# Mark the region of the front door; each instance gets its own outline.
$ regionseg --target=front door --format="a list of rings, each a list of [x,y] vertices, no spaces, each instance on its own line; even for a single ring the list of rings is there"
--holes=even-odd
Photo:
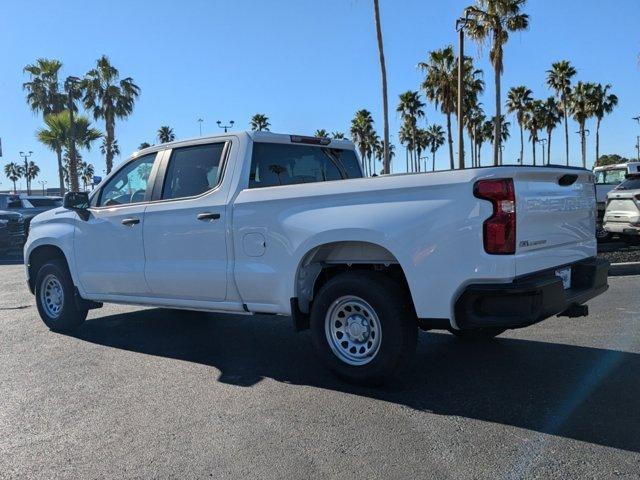
[[[147,206],[143,231],[146,261],[145,270],[146,280],[153,295],[169,299],[185,299],[207,301],[223,301],[226,297],[227,281],[226,206],[226,189],[222,188],[222,169],[227,143],[219,142],[172,149],[170,157],[166,153],[163,162],[169,162],[159,168],[164,174],[160,191],[153,194],[155,201]]]
[[[74,241],[74,247],[78,276],[81,286],[86,293],[94,295],[114,295],[143,296],[150,293],[144,275],[145,259],[143,241],[144,213],[151,193],[147,187],[156,155],[153,153],[128,162],[100,189],[87,217],[77,219]]]

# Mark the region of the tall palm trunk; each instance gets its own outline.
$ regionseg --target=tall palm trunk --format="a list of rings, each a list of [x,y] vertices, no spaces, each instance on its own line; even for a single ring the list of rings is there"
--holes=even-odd
[[[565,133],[566,161],[566,165],[569,166],[569,143],[568,120],[568,115],[566,101],[566,94],[563,94],[561,98],[563,111],[564,121]]]
[[[58,167],[58,173],[59,181],[60,195],[63,196],[65,192],[64,174],[64,170],[62,156],[62,147],[58,147],[54,150],[56,151]]]
[[[582,164],[583,168],[586,168],[586,137],[585,122],[581,122],[580,125],[581,144]]]
[[[13,192],[16,193],[17,193],[16,186],[16,180],[14,180],[16,179],[12,180],[13,184]]]
[[[113,156],[114,158],[113,146],[115,135],[114,136],[115,124],[115,120],[111,113],[105,121],[106,133],[106,153],[105,151],[106,171],[108,175],[113,167]]]
[[[497,66],[502,64],[501,59],[495,59],[496,64],[495,71],[495,96],[496,116],[494,130],[494,166],[499,166],[500,162],[502,122],[501,115],[501,75],[500,70]],[[494,39],[494,44],[498,43],[498,39]]]
[[[551,147],[552,133],[552,129],[548,129],[547,132],[548,137],[547,138],[547,164],[551,164]]]
[[[435,150],[432,150],[432,171],[435,172]]]
[[[522,122],[519,118],[518,121],[520,129],[520,137],[521,143],[520,156],[519,161],[520,165],[523,165],[524,153],[524,130]]]
[[[451,113],[447,113],[447,128],[448,142],[450,158],[450,169],[453,170],[455,169],[454,158],[453,146],[451,118]]]
[[[383,173],[390,174],[389,138],[388,106],[387,89],[386,66],[385,61],[381,28],[378,0],[374,0],[374,13],[380,64],[381,70],[382,87],[383,103],[384,140],[383,153]]]
[[[594,165],[596,165],[599,160],[600,142],[600,138],[599,133],[600,131],[601,119],[597,118],[596,135],[596,159]]]
[[[481,164],[481,157],[482,147],[482,143],[479,143],[477,147],[478,153],[478,165],[480,168]]]
[[[409,173],[409,154],[408,149],[409,148],[405,149],[406,168],[406,172]]]
[[[71,93],[69,93],[68,108],[69,112],[70,128],[71,134],[70,136],[68,149],[69,153],[69,161],[68,172],[70,188],[71,191],[75,192],[79,191],[79,186],[77,170],[76,142],[75,123]]]
[[[536,140],[533,140],[532,138],[532,143],[533,161],[533,165],[536,166]]]

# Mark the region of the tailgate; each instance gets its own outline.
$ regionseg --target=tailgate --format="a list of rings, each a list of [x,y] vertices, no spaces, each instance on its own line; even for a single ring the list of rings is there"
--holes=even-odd
[[[596,201],[592,173],[586,170],[545,167],[521,169],[514,176],[516,199],[516,275],[522,275],[570,263],[596,255],[597,244],[595,234]]]

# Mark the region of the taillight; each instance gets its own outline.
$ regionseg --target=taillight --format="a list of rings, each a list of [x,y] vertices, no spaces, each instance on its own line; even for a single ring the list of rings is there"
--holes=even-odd
[[[516,250],[516,213],[514,184],[512,179],[478,180],[474,186],[474,196],[480,199],[491,201],[493,208],[493,215],[484,222],[483,229],[484,250],[490,254],[514,254]]]

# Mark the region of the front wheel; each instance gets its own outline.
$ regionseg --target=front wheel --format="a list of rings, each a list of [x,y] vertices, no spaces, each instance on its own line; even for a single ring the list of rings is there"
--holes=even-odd
[[[37,308],[42,320],[53,331],[67,331],[76,328],[84,322],[88,313],[87,309],[79,308],[76,302],[74,285],[67,267],[64,263],[58,260],[53,260],[44,264],[39,270],[36,276],[35,287],[35,293]]]
[[[407,296],[397,283],[380,273],[363,271],[340,274],[328,281],[319,291],[311,310],[311,329],[314,346],[323,362],[337,375],[347,381],[360,384],[373,385],[383,383],[408,362],[416,348],[418,331],[417,322]]]

